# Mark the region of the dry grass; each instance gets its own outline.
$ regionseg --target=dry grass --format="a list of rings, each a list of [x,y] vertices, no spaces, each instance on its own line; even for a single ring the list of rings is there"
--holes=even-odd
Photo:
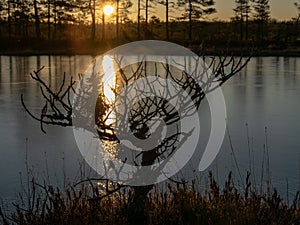
[[[280,224],[284,225],[291,224],[295,225],[300,223],[300,201],[298,193],[293,203],[289,205],[282,200],[275,189],[272,194],[260,193],[256,193],[252,187],[249,173],[246,178],[246,186],[244,190],[237,188],[230,173],[226,182],[221,188],[210,173],[209,178],[209,188],[205,192],[198,190],[196,181],[191,184],[167,184],[167,190],[161,192],[156,187],[148,196],[146,207],[146,219],[145,224],[217,224],[235,224],[239,225],[248,224]],[[0,211],[0,216],[3,224],[28,224],[32,225],[55,224],[128,224],[127,220],[129,212],[126,209],[128,201],[132,196],[132,191],[128,188],[121,189],[111,194],[96,201],[92,200],[96,197],[101,196],[101,192],[98,186],[94,185],[90,182],[67,188],[64,192],[49,186],[36,184],[32,179],[30,188],[30,192],[20,196],[19,204],[15,204],[15,211],[10,215],[5,215]]]

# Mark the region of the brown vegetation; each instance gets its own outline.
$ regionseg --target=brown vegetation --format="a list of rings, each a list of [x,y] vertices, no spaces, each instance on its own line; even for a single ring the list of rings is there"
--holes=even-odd
[[[298,192],[291,206],[284,202],[275,189],[272,194],[261,193],[255,192],[250,182],[250,173],[246,178],[246,188],[243,190],[237,186],[232,178],[230,172],[227,180],[224,185],[219,186],[210,172],[208,176],[208,189],[204,190],[199,187],[199,182],[195,181],[191,184],[183,183],[169,183],[164,186],[156,186],[154,190],[148,194],[145,213],[145,224],[160,224],[164,225],[171,224],[220,224],[224,225],[229,224],[235,225],[252,224],[258,224],[295,225],[300,224],[300,200]],[[102,195],[103,198],[98,198],[103,192],[100,187],[98,182],[96,183],[91,180],[85,183],[70,186],[64,190],[59,189],[49,185],[43,185],[37,184],[33,178],[30,183],[31,187],[28,193],[22,196],[28,196],[28,199],[22,198],[15,205],[15,211],[10,215],[5,215],[0,212],[3,224],[37,225],[50,224],[129,224],[127,219],[133,216],[126,208],[128,201],[132,196],[132,192],[125,188],[106,196]]]

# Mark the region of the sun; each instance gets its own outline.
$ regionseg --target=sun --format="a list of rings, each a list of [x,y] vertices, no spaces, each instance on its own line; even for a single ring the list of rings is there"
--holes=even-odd
[[[105,5],[103,9],[104,10],[104,14],[108,16],[112,14],[114,10],[113,6],[109,5]]]

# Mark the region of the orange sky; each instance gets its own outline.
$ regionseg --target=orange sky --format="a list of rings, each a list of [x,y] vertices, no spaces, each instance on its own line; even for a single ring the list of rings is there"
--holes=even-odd
[[[297,13],[298,13],[296,7],[294,6],[294,2],[299,2],[300,5],[300,0],[270,0],[271,17],[278,20],[289,20],[293,17],[296,17]],[[235,6],[235,1],[233,0],[215,0],[216,4],[215,6],[218,12],[210,16],[209,18],[212,19],[216,18],[222,20],[226,20],[230,19],[233,15],[233,10],[232,10]],[[160,17],[163,21],[165,17],[165,11],[163,6],[159,5],[157,5],[155,9],[149,9],[153,11],[149,13],[149,18],[154,15]],[[133,13],[131,17],[135,20],[135,15],[137,4],[134,2],[138,0],[133,0],[134,4],[131,10]],[[170,13],[170,15],[178,16],[178,13]],[[173,0],[169,0],[170,2]],[[143,11],[142,14],[144,13]]]
[[[288,20],[297,15],[297,10],[295,6],[294,7],[294,2],[300,2],[299,0],[270,0],[271,17],[280,20]],[[215,0],[216,2],[216,6],[218,13],[212,16],[213,17],[217,17],[221,19],[227,19],[231,17],[233,15],[232,10],[233,9],[235,5],[234,0]]]

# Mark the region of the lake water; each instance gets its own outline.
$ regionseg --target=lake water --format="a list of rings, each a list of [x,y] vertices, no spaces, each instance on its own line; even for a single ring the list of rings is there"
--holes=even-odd
[[[259,57],[252,59],[245,69],[225,84],[222,88],[226,100],[228,129],[233,147],[233,152],[227,134],[217,159],[209,169],[213,171],[216,177],[222,182],[229,170],[235,171],[235,178],[239,179],[233,155],[235,156],[240,171],[243,177],[251,164],[251,172],[256,175],[256,180],[261,180],[261,168],[267,169],[267,157],[270,162],[269,169],[273,186],[279,189],[285,199],[287,191],[287,182],[290,199],[299,188],[300,160],[300,58],[280,57]],[[30,118],[21,105],[20,95],[24,94],[25,101],[33,112],[37,113],[41,104],[38,84],[28,76],[32,71],[45,66],[40,76],[54,88],[58,88],[62,80],[62,75],[65,71],[67,76],[83,73],[92,60],[92,56],[32,56],[28,57],[6,56],[0,56],[0,198],[7,201],[15,198],[17,192],[21,190],[20,179],[24,179],[28,167],[30,172],[41,180],[49,176],[52,184],[60,186],[67,182],[80,179],[80,165],[82,158],[75,142],[71,128],[66,128],[46,126],[47,135],[41,132],[39,123]],[[266,180],[268,176],[264,173],[262,180]]]

